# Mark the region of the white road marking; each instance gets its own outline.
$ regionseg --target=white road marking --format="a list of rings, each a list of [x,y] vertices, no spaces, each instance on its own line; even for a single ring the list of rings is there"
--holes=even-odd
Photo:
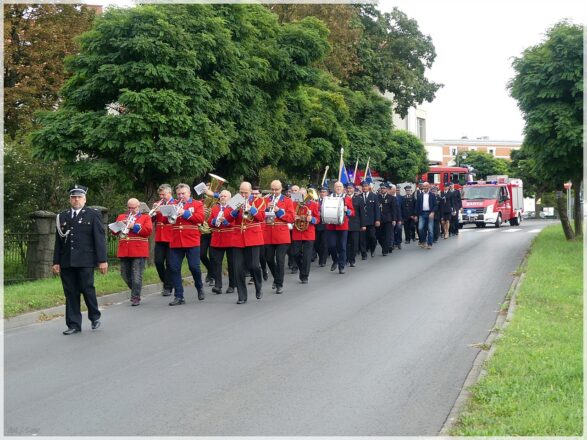
[[[505,233],[510,233],[517,232],[521,231],[521,229],[509,229],[501,231]]]
[[[492,227],[494,228],[483,228],[478,231],[481,233],[485,233],[492,232],[496,230],[496,228]]]
[[[530,233],[538,233],[542,230],[540,229],[533,229],[526,232]]]

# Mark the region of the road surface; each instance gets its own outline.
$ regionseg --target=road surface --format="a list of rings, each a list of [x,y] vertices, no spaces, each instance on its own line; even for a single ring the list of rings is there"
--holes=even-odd
[[[297,275],[286,274],[283,296],[273,294],[267,283],[262,301],[254,300],[254,287],[246,305],[236,305],[236,294],[208,295],[203,303],[196,300],[194,288],[186,289],[186,306],[168,307],[169,299],[156,295],[147,296],[139,307],[131,307],[127,302],[104,309],[101,328],[93,332],[86,318],[82,334],[63,336],[64,319],[4,331],[5,378],[5,434],[10,435],[283,435],[437,435],[450,411],[479,350],[471,345],[485,341],[517,269],[533,239],[548,221],[524,221],[521,227],[464,229],[458,237],[443,240],[431,250],[423,250],[413,244],[384,258],[380,254],[361,262],[342,275],[313,265],[309,285],[298,284]]]

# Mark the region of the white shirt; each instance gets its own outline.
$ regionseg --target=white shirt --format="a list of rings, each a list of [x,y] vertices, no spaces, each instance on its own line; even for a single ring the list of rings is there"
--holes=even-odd
[[[72,218],[76,216],[81,210],[81,209],[78,210],[72,209]]]
[[[423,192],[423,205],[422,210],[425,211],[430,211],[429,197],[429,193]]]

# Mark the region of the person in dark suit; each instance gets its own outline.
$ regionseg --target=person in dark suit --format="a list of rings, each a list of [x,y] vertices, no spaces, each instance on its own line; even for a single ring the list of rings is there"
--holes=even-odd
[[[402,238],[402,222],[403,218],[402,205],[402,197],[399,193],[399,188],[392,184],[390,187],[390,192],[391,196],[395,199],[396,204],[395,223],[393,231],[392,248],[396,248],[401,250]]]
[[[432,194],[436,197],[436,203],[434,209],[433,234],[433,243],[436,243],[438,241],[441,231],[441,225],[440,221],[441,217],[442,209],[444,209],[445,200],[442,200],[441,194],[439,192],[439,188],[434,185],[431,189]]]
[[[393,231],[395,224],[395,220],[397,217],[397,203],[395,198],[391,194],[390,185],[386,184],[382,184],[383,190],[382,194],[380,195],[381,213],[381,224],[379,241],[382,248],[382,255],[385,256],[392,252],[393,248]]]
[[[402,214],[404,229],[405,239],[405,243],[408,244],[412,241],[416,241],[415,232],[416,226],[416,222],[417,218],[415,214],[415,199],[412,193],[412,188],[410,184],[404,187],[406,194],[402,199]]]
[[[440,210],[439,208],[441,218],[442,232],[443,239],[447,239],[449,236],[449,231],[452,214],[454,210],[453,205],[453,199],[451,191],[448,189],[446,189],[440,193]],[[449,184],[445,184],[445,188],[449,188]]]
[[[450,181],[449,188],[450,196],[452,200],[452,208],[450,224],[450,233],[455,234],[453,235],[458,235],[459,231],[458,224],[458,215],[462,207],[462,200],[460,191],[454,189],[454,183]]]
[[[437,201],[435,195],[430,192],[430,185],[427,181],[422,184],[422,191],[418,195],[416,203],[416,214],[419,218],[418,226],[419,228],[419,246],[426,249],[432,249],[433,238],[434,212]]]
[[[365,180],[361,184],[362,191],[361,196],[364,200],[365,220],[365,229],[360,232],[360,249],[363,260],[366,260],[368,250],[373,257],[377,244],[376,229],[380,227],[381,217],[380,205],[377,195],[371,191],[371,184]]]
[[[94,268],[98,267],[102,274],[106,274],[108,268],[106,246],[106,235],[100,212],[94,209],[85,207],[86,201],[87,187],[76,185],[69,191],[71,208],[58,214],[56,221],[56,235],[52,269],[54,274],[60,275],[66,299],[66,311],[65,316],[67,328],[62,334],[69,335],[81,332],[82,328],[82,318],[80,306],[80,293],[83,295],[92,329],[97,329],[100,325],[101,312],[99,311],[94,282]]]
[[[354,216],[349,218],[349,227],[347,239],[347,262],[351,267],[355,267],[356,257],[359,251],[360,233],[365,230],[365,202],[359,191],[355,192],[355,186],[350,182],[347,186],[347,197],[351,198],[352,203],[355,214]]]

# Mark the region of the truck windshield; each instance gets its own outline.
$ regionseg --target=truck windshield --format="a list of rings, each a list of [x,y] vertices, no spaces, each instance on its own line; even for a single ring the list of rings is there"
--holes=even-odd
[[[491,186],[466,186],[464,189],[464,194],[463,199],[497,199],[499,192],[499,187]]]

